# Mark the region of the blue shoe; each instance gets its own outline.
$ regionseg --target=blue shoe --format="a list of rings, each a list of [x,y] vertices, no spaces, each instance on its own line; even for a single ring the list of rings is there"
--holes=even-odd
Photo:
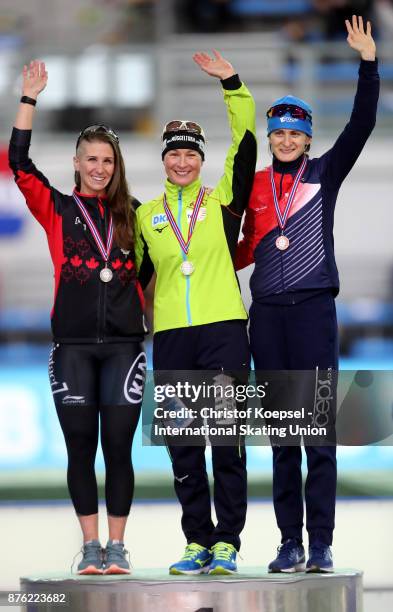
[[[219,542],[212,546],[213,558],[210,565],[209,575],[225,575],[232,574],[237,572],[236,556],[237,552],[234,546],[231,544],[223,542]]]
[[[77,565],[77,573],[81,575],[88,575],[103,574],[102,564],[103,562],[103,551],[100,542],[97,540],[92,540],[92,541],[85,543],[81,551],[83,555],[81,562]]]
[[[291,573],[304,571],[305,567],[305,555],[303,546],[297,539],[291,538],[293,539],[288,539],[281,544],[277,549],[278,553],[277,557],[268,565],[268,573],[277,573],[281,572],[286,573]]]
[[[315,542],[309,546],[309,558],[307,562],[306,569],[307,573],[328,573],[334,571],[333,564],[333,560],[331,550],[329,546],[321,542]]]
[[[118,541],[108,540],[104,553],[104,569],[103,573],[112,575],[123,574],[130,574],[130,564],[126,557],[128,555],[128,551],[124,549],[124,544]]]
[[[169,573],[173,575],[191,575],[204,573],[208,573],[212,556],[211,552],[206,548],[196,543],[191,543],[186,546],[184,555],[180,561],[170,566]]]

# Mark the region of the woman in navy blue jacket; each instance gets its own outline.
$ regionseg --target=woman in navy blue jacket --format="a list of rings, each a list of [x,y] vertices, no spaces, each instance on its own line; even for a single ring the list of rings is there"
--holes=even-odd
[[[305,370],[312,375],[312,425],[321,420],[321,405],[324,419],[329,406],[330,426],[334,428],[335,388],[338,366],[338,334],[334,299],[340,288],[334,254],[333,231],[334,209],[341,184],[355,163],[375,125],[379,86],[375,44],[371,34],[370,22],[364,27],[362,18],[353,16],[352,22],[346,21],[348,44],[361,55],[357,90],[350,120],[331,149],[319,158],[309,159],[308,154],[312,138],[312,109],[302,100],[289,95],[275,101],[267,113],[268,137],[273,159],[272,165],[256,174],[252,193],[243,228],[244,237],[238,246],[236,266],[238,270],[255,261],[255,267],[250,283],[253,301],[250,312],[250,331],[251,347],[256,370]],[[331,446],[306,444],[308,472],[305,489],[309,554],[306,572],[333,572],[331,547],[334,525],[337,471],[334,438],[330,438]],[[282,538],[277,558],[268,565],[271,572],[292,572],[305,569],[305,556],[302,542],[303,508],[301,463],[301,445],[283,446],[273,444],[273,498],[276,517]],[[322,405],[318,400],[318,394],[330,400]],[[305,372],[297,383],[298,389],[307,377]],[[285,398],[279,396],[280,406]]]

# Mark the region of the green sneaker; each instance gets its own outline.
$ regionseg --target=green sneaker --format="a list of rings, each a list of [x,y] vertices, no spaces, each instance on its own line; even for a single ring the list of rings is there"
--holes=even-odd
[[[108,540],[104,553],[104,574],[130,574],[130,564],[126,557],[129,553],[124,547],[124,543],[118,541]]]
[[[100,542],[97,540],[93,540],[84,544],[81,550],[83,557],[81,561],[77,567],[77,573],[82,575],[86,575],[103,574],[103,570],[102,566],[103,560],[103,551]]]
[[[180,561],[171,565],[168,572],[173,575],[191,575],[205,573],[209,571],[210,562],[212,558],[211,552],[206,548],[196,543],[191,543],[186,546],[184,555]]]
[[[236,556],[237,552],[234,546],[231,544],[223,542],[219,542],[212,546],[213,559],[210,565],[209,575],[225,575],[232,574],[237,572]]]

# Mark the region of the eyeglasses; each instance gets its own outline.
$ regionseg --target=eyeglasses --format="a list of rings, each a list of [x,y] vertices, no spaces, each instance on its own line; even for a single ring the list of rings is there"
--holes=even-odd
[[[183,130],[192,133],[200,135],[204,138],[204,132],[201,126],[195,122],[183,120],[173,120],[164,125],[163,131],[163,135],[168,132],[179,131]]]
[[[291,117],[302,120],[309,120],[312,124],[312,117],[310,113],[304,109],[298,106],[292,105],[280,104],[270,108],[265,115],[269,118],[276,117],[281,117],[289,113]]]
[[[119,142],[119,138],[117,134],[109,127],[103,124],[95,125],[88,126],[81,131],[77,139],[76,148],[78,148],[80,142],[83,137],[89,134],[103,133],[106,134],[118,144]]]

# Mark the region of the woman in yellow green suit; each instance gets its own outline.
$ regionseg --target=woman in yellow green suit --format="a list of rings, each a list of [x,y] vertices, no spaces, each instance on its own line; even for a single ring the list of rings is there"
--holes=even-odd
[[[250,353],[246,328],[247,316],[242,301],[233,262],[242,216],[248,201],[256,164],[255,106],[253,98],[229,62],[216,50],[213,58],[203,53],[196,53],[193,60],[208,74],[221,80],[232,138],[225,162],[224,173],[214,189],[206,189],[201,181],[200,172],[205,159],[205,136],[202,128],[193,121],[175,120],[168,122],[164,128],[162,158],[167,177],[163,194],[141,206],[137,213],[137,263],[140,269],[151,259],[157,275],[154,300],[154,331],[153,364],[155,371],[172,371],[171,381],[181,378],[179,370],[206,370],[223,373],[238,372],[247,380],[250,362]],[[212,574],[225,574],[237,571],[236,554],[240,546],[239,535],[244,526],[247,506],[246,455],[239,436],[235,436],[225,445],[211,445],[214,481],[214,501],[217,520],[216,526],[211,519],[211,503],[205,461],[205,439],[198,445],[178,446],[171,438],[166,439],[173,467],[176,493],[182,506],[182,527],[188,544],[182,560],[170,566],[170,573],[193,574],[208,572]]]

